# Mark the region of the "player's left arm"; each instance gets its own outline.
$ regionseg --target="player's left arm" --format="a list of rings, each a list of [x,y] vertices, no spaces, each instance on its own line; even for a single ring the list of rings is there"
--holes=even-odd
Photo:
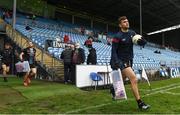
[[[139,36],[138,41],[137,39],[136,44],[141,46],[145,46],[147,42],[144,38],[143,36],[139,35]],[[137,36],[138,34],[135,33],[137,32],[133,31],[132,32],[133,38],[136,34]]]

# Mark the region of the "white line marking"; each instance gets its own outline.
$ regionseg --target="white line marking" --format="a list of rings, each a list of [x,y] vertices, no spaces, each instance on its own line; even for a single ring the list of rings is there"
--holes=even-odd
[[[148,94],[147,94],[143,97],[155,94],[164,92],[169,90],[174,89],[180,88],[180,86],[175,86],[177,87],[174,87],[162,90],[156,91],[152,93]]]
[[[79,112],[80,111],[91,109],[102,107],[108,105],[112,104],[113,102],[110,103],[102,104],[94,106],[91,106],[80,109],[78,109],[66,112],[66,114],[75,113]],[[126,101],[128,100],[118,100],[117,103],[121,103]],[[129,101],[134,100],[133,98],[128,98]]]
[[[180,83],[176,83],[174,84],[173,84],[161,87],[152,89],[152,91],[161,90],[165,88],[167,88],[175,86],[180,85]],[[146,89],[139,89],[145,91],[143,90],[148,91],[150,90],[148,89],[149,90]]]
[[[165,93],[177,96],[178,95],[180,95],[180,93],[167,92],[168,91],[162,93]]]
[[[159,89],[158,90],[160,91],[157,91],[147,94],[141,97],[144,97],[156,94],[165,92],[166,91],[173,89],[179,88],[180,86],[176,86],[175,85],[178,85],[179,83],[178,84],[174,84],[168,85],[164,87],[156,88],[155,90]],[[92,109],[101,107],[106,106],[114,103],[112,101],[111,103],[107,103],[94,106],[91,106],[80,109],[73,110],[71,111],[67,111],[66,114],[76,113],[84,110]],[[133,98],[128,98],[127,100],[123,100],[117,101],[117,103],[121,103],[127,101],[131,101],[135,99]],[[171,87],[172,86],[174,86],[175,86],[175,87]],[[166,87],[170,87],[172,88],[169,88]],[[166,89],[163,88],[168,88]],[[159,90],[160,89],[162,90]]]

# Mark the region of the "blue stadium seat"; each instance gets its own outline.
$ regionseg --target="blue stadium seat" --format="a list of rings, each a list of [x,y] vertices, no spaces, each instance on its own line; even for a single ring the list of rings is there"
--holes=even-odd
[[[95,91],[97,86],[98,86],[98,82],[101,81],[102,81],[102,79],[100,75],[94,72],[92,72],[90,73],[90,77],[92,81],[91,87],[92,86],[94,81],[95,83]]]

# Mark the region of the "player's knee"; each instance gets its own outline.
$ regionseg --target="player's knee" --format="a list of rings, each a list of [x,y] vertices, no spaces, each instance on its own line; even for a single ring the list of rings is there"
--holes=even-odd
[[[37,73],[32,72],[31,75],[32,76],[33,76]]]
[[[9,72],[9,69],[4,70],[7,72]]]
[[[3,72],[5,69],[6,71],[6,65],[2,65]]]
[[[2,68],[3,71],[6,70],[6,69],[3,65]]]
[[[138,82],[136,77],[132,77],[130,80],[131,84],[137,84],[137,82]]]
[[[5,68],[3,68],[3,72],[7,72],[7,69]]]

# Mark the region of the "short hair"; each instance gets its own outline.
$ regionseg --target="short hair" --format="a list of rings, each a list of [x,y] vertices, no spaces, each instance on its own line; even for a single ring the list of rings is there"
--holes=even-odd
[[[7,42],[6,41],[5,45],[11,45],[11,43]]]
[[[118,19],[119,24],[120,24],[122,20],[126,20],[128,18],[125,16],[120,16]]]

